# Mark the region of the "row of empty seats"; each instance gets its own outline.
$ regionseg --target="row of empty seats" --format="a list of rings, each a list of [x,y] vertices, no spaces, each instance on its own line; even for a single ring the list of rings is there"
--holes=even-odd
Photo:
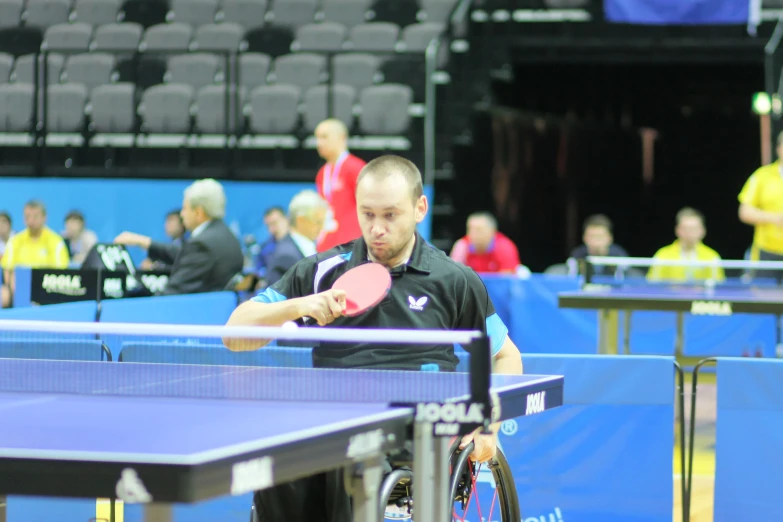
[[[166,60],[153,59],[140,62],[134,70],[133,60],[118,62],[115,55],[104,53],[88,53],[68,56],[48,54],[46,76],[48,85],[60,83],[79,83],[86,86],[89,93],[100,85],[118,82],[133,82],[145,88],[162,83],[178,83],[187,84],[197,89],[208,85],[226,83],[226,63],[223,56],[205,53],[192,53],[171,56]],[[239,70],[229,75],[239,80],[233,83],[248,90],[267,84],[290,84],[306,90],[327,80],[327,60],[321,55],[305,53],[288,54],[274,59],[261,53],[241,53],[236,62],[228,62],[228,71]],[[377,56],[351,53],[337,56],[333,60],[331,73],[332,83],[347,85],[358,91],[375,84],[401,81],[406,71],[404,65],[380,60]],[[35,55],[26,55],[15,58],[9,54],[0,53],[0,82],[36,84],[34,67]],[[43,67],[38,67],[38,85],[43,85]]]
[[[133,23],[115,23],[95,27],[84,23],[67,23],[50,26],[44,33],[41,48],[45,50],[64,51],[139,50],[148,52],[157,51],[191,51],[202,50],[232,52],[248,50],[251,40],[257,39],[254,33],[247,33],[243,27],[236,23],[207,24],[196,27],[184,23],[174,22],[152,26],[144,30],[141,25]],[[356,49],[367,51],[424,51],[430,41],[442,32],[444,25],[437,23],[417,23],[401,29],[395,24],[380,22],[361,24],[350,29],[339,23],[325,22],[302,26],[294,33],[284,30],[274,37],[282,41],[273,46],[297,50],[339,51]],[[269,40],[269,27],[260,31]]]
[[[137,96],[136,85],[125,83],[96,86],[88,98],[88,89],[85,85],[73,83],[52,86],[47,93],[46,116],[46,131],[56,133],[81,133],[85,131],[98,134],[131,133],[137,130],[151,134],[222,134],[228,129],[231,134],[291,134],[301,130],[310,133],[327,115],[327,86],[316,86],[305,91],[294,85],[261,86],[249,91],[242,89],[237,93],[226,92],[226,86],[212,85],[199,89],[183,84],[167,84],[150,87]],[[412,96],[410,86],[388,84],[368,87],[359,91],[348,85],[336,85],[331,87],[333,115],[352,125],[357,115],[358,134],[387,136],[404,134],[408,129]],[[0,133],[27,133],[39,126],[34,124],[34,89],[32,84],[0,84]],[[238,105],[239,111],[231,110]]]
[[[404,26],[418,21],[445,22],[457,0],[342,0],[242,0],[129,0],[122,3],[118,0],[0,0],[0,27],[10,27],[19,25],[44,28],[69,21],[97,25],[120,21],[135,22],[147,27],[166,22],[179,22],[197,26],[218,22],[231,22],[243,25],[247,28],[261,27],[266,23],[295,27],[324,20],[340,23],[349,27],[369,21],[385,21]]]

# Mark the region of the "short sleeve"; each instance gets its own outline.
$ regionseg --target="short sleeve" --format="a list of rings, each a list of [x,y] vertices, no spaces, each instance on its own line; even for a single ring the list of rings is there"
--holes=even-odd
[[[70,256],[67,248],[64,241],[61,238],[57,237],[55,241],[55,245],[53,257],[51,261],[51,268],[56,268],[63,269],[68,267],[70,260]]]
[[[2,269],[9,270],[15,267],[15,253],[16,249],[13,235],[6,244],[6,248],[1,260],[0,261],[0,266]]]
[[[301,297],[312,294],[312,264],[311,260],[306,258],[300,261],[289,270],[275,283],[252,298],[252,301],[263,303],[270,303],[281,302],[289,299]]]
[[[759,199],[761,184],[759,181],[758,171],[749,177],[738,196],[738,200],[742,204],[750,205],[755,207],[759,207]]]
[[[496,311],[483,282],[473,269],[465,267],[464,271],[466,282],[463,300],[457,302],[461,307],[460,318],[458,328],[469,330],[480,330],[486,333],[490,338],[491,350],[493,356],[499,352],[503,345],[508,334],[508,329],[496,312]]]

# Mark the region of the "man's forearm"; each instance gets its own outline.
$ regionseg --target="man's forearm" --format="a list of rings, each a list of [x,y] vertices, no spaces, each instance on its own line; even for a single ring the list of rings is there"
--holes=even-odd
[[[248,301],[237,307],[231,315],[226,326],[263,326],[278,327],[287,322],[296,320],[302,317],[298,298],[275,303],[261,303],[253,301]],[[230,338],[226,337],[222,340],[226,347],[233,351],[248,351],[260,348],[268,344],[271,340]]]
[[[778,214],[764,211],[748,204],[742,204],[739,209],[739,217],[741,221],[749,225],[772,224],[777,224],[780,218],[779,218]]]

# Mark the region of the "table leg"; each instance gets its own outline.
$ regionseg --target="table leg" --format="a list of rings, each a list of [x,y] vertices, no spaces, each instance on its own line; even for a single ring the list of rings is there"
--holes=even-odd
[[[6,497],[2,495],[0,495],[0,522],[6,522],[6,505],[7,507]]]
[[[172,506],[171,504],[159,503],[152,503],[150,504],[145,504],[143,508],[143,522],[173,522]]]
[[[435,478],[433,486],[434,490],[434,512],[435,516],[433,520],[439,522],[450,522],[453,518],[453,499],[449,499],[448,495],[450,488],[451,477],[450,470],[450,453],[451,445],[449,439],[445,437],[436,437],[434,440],[434,464]]]
[[[684,341],[684,316],[683,312],[676,312],[676,322],[675,345],[675,356],[679,357],[683,355]]]
[[[352,497],[353,503],[353,522],[381,522],[379,510],[379,492],[381,483],[383,476],[383,457],[378,456],[363,462],[363,468],[361,474],[357,475],[351,477],[349,491]],[[354,472],[350,468],[345,470],[346,474]]]
[[[630,348],[631,324],[632,310],[624,310],[624,321],[623,344],[623,351],[625,355],[629,355],[631,353]]]
[[[414,474],[413,483],[413,517],[415,521],[430,522],[443,522],[435,519],[435,507],[436,503],[435,490],[435,461],[433,427],[432,423],[414,423],[414,444],[413,453],[414,457],[413,470]]]
[[[619,329],[618,310],[601,309],[598,313],[598,354],[612,354],[616,355],[618,351]]]

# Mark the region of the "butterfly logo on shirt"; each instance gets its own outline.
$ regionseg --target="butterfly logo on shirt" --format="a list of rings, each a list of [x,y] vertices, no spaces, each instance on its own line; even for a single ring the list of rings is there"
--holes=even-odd
[[[408,296],[409,308],[413,310],[419,311],[423,311],[424,307],[428,301],[428,297],[424,296],[417,299],[412,296]]]

